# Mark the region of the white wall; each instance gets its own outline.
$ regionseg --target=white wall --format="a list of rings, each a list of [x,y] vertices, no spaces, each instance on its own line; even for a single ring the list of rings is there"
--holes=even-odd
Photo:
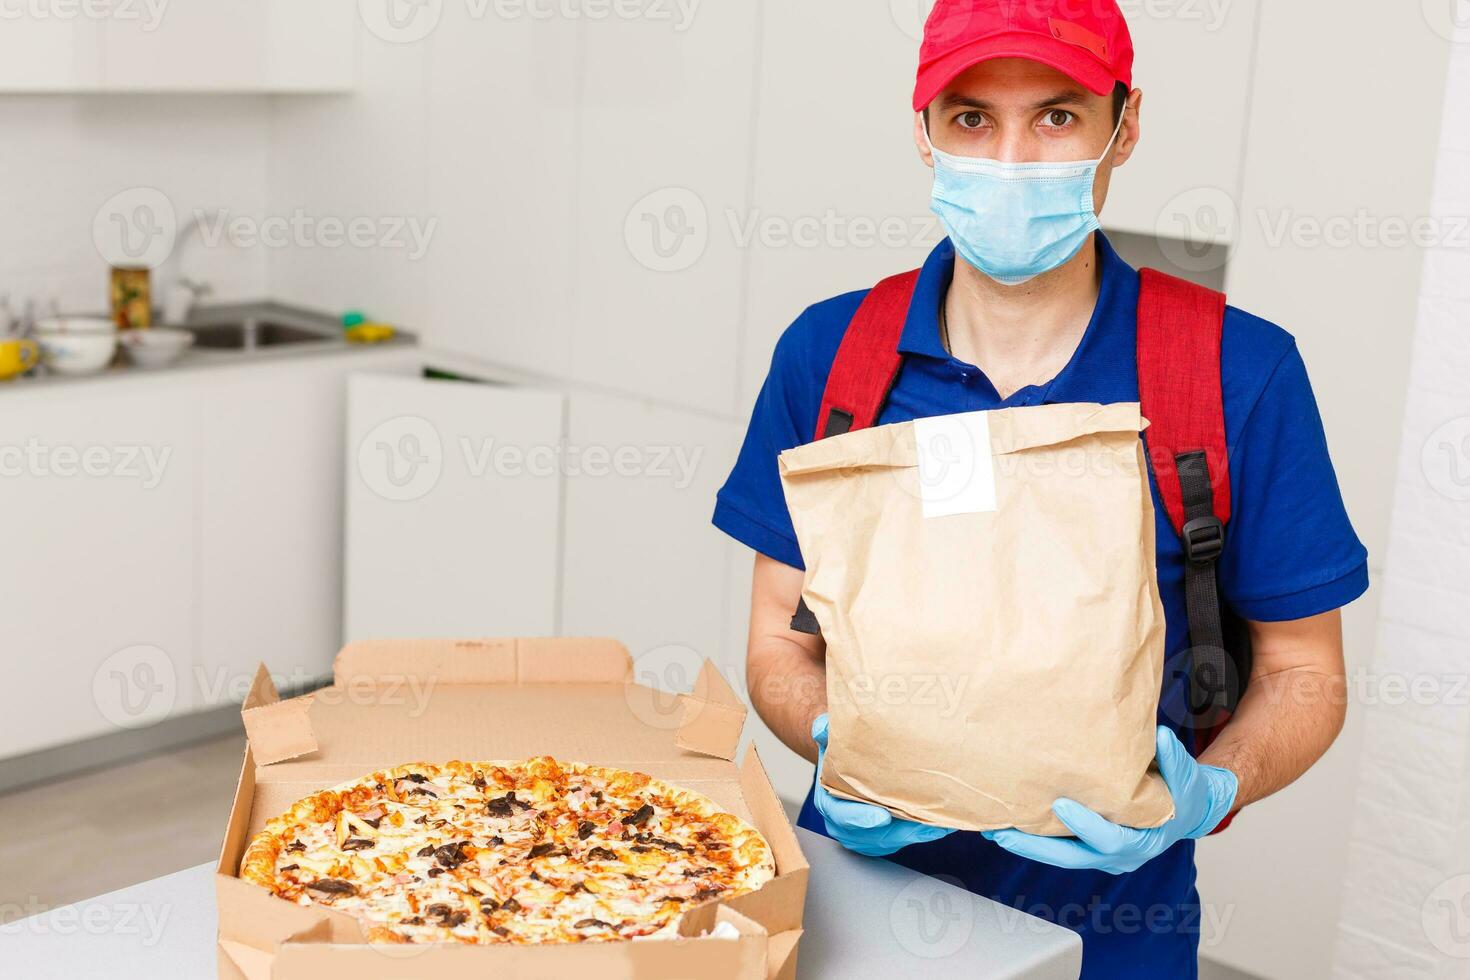
[[[1258,42],[1252,66],[1249,122],[1238,211],[1238,243],[1228,270],[1227,288],[1235,304],[1282,324],[1298,338],[1321,406],[1336,467],[1354,523],[1369,549],[1372,576],[1381,580],[1407,385],[1409,355],[1423,252],[1355,233],[1339,248],[1313,240],[1315,226],[1365,214],[1370,228],[1421,218],[1429,209],[1450,44],[1425,15],[1434,4],[1376,4],[1373,17],[1343,16],[1343,5],[1326,0],[1261,4]],[[1332,959],[1343,902],[1343,869],[1349,856],[1348,821],[1364,745],[1367,710],[1356,695],[1350,703],[1348,728],[1328,756],[1297,785],[1247,812],[1228,833],[1200,845],[1200,888],[1205,900],[1230,914],[1229,927],[1207,953],[1247,972],[1274,978],[1324,976]],[[1360,679],[1371,659],[1382,582],[1344,614],[1348,669]],[[1322,90],[1345,80],[1352,95],[1325,99]],[[1372,77],[1363,78],[1361,52],[1374,51]],[[1278,238],[1283,221],[1293,233]]]
[[[1466,849],[1470,818],[1464,787],[1470,778],[1470,698],[1464,688],[1470,635],[1464,611],[1470,580],[1470,420],[1465,381],[1470,372],[1470,231],[1470,123],[1464,108],[1470,101],[1470,34],[1454,49],[1431,214],[1449,236],[1427,252],[1414,338],[1410,390],[1404,422],[1383,585],[1384,616],[1372,665],[1374,699],[1365,709],[1366,742],[1356,803],[1350,814],[1344,902],[1333,975],[1348,980],[1383,978],[1433,980],[1465,976],[1470,952],[1470,860]]]
[[[0,131],[5,132],[5,179],[0,182],[0,269],[5,270],[0,293],[8,293],[17,309],[30,296],[44,309],[54,297],[65,311],[96,311],[108,308],[108,267],[94,243],[93,227],[99,211],[115,194],[138,188],[154,188],[166,195],[180,219],[202,207],[258,213],[264,205],[269,141],[270,105],[266,98],[245,96],[177,97],[57,95],[0,97]],[[261,297],[267,292],[264,254],[233,254],[187,246],[180,253],[192,272],[212,280],[223,298]]]

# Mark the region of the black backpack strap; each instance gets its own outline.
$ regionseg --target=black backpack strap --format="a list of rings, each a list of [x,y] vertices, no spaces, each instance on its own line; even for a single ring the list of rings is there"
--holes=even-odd
[[[1192,451],[1175,457],[1186,522],[1181,533],[1185,557],[1184,571],[1187,615],[1193,663],[1190,675],[1189,707],[1199,726],[1205,730],[1216,728],[1238,706],[1242,685],[1227,650],[1221,603],[1217,580],[1217,565],[1225,543],[1225,529],[1215,512],[1212,488],[1204,451]]]

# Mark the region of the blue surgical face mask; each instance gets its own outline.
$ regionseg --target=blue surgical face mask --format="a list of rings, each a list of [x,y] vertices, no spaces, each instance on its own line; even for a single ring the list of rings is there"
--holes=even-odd
[[[989,277],[1005,285],[1019,285],[1055,269],[1072,259],[1100,226],[1092,200],[1097,170],[1112,148],[1122,125],[1122,117],[1099,160],[1062,163],[1009,163],[987,159],[955,156],[935,149],[930,141],[935,171],[931,208],[943,223],[958,254]]]

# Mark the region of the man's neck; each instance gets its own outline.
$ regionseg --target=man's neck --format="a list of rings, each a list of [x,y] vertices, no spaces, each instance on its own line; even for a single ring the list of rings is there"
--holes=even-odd
[[[1099,261],[1095,234],[1074,258],[1066,264],[1027,283],[1015,286],[999,284],[957,256],[953,279],[944,302],[950,354],[983,370],[1003,399],[1029,385],[1043,384],[1054,378],[1070,360],[1079,345],[1095,309],[1100,287]]]

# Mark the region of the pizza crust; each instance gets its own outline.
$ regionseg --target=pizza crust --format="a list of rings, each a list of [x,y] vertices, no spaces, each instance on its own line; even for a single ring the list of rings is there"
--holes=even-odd
[[[758,830],[701,794],[637,772],[537,758],[522,762],[412,763],[384,770],[311,794],[266,823],[241,858],[240,877],[296,904],[331,907],[360,919],[369,942],[521,943],[606,941],[672,934],[686,909],[710,900],[723,901],[757,889],[775,876],[774,855]]]

